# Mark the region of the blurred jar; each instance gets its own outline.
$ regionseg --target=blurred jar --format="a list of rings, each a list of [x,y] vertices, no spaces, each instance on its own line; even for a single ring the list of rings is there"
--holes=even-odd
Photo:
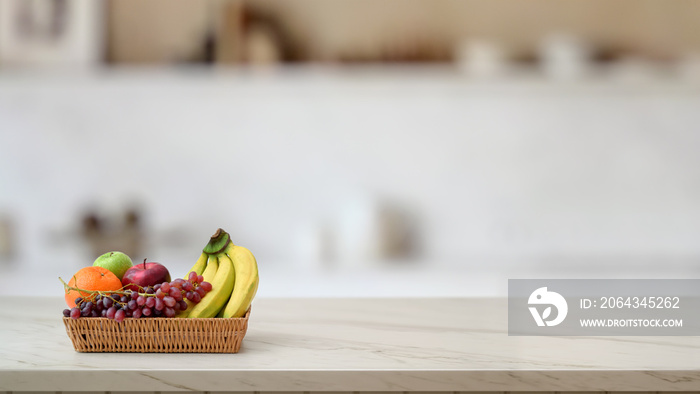
[[[14,256],[15,251],[14,238],[14,228],[12,220],[7,216],[0,216],[0,262],[6,263],[10,261]]]
[[[491,41],[485,40],[472,39],[462,41],[457,48],[455,58],[460,69],[472,76],[479,78],[491,78],[501,76],[507,72],[507,57],[504,49],[496,43]]]
[[[554,34],[544,38],[539,48],[539,58],[542,69],[546,75],[554,79],[561,80],[571,80],[580,78],[589,73],[591,66],[592,52],[592,48],[583,40],[574,36],[562,34]]]
[[[353,267],[372,265],[376,264],[381,258],[382,242],[380,231],[380,204],[376,199],[369,196],[358,196],[346,201],[339,213],[336,230],[337,235],[336,251],[338,264]]]

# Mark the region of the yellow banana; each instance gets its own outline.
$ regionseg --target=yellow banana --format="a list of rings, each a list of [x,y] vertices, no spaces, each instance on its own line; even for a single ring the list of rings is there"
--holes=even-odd
[[[257,263],[255,258],[251,252],[245,247],[234,245],[231,241],[226,248],[225,252],[232,262],[235,269],[235,281],[232,293],[222,315],[223,318],[237,317],[241,317],[245,314],[253,299],[257,291],[259,280]]]
[[[229,301],[230,301],[231,295],[229,295],[229,296],[224,304],[224,307],[220,309],[216,317],[220,318],[223,317],[225,310],[225,306],[228,305]],[[234,272],[235,270],[235,265],[234,267]],[[235,281],[234,284],[235,286]]]
[[[219,262],[217,256],[208,255],[207,265],[205,269],[202,273],[204,280],[205,281],[213,284],[213,281],[215,277],[219,267]]]
[[[211,318],[216,316],[220,309],[224,307],[227,300],[231,294],[233,289],[235,277],[234,265],[229,257],[222,253],[218,257],[219,266],[217,270],[216,275],[210,283],[212,284],[212,290],[197,304],[193,307],[188,317],[191,318]]]
[[[190,272],[196,272],[197,275],[201,275],[206,267],[207,265],[208,256],[207,254],[203,252],[197,261],[187,273],[183,278],[187,280],[188,276]]]
[[[218,268],[218,259],[214,256],[209,256],[205,253],[203,253],[198,260],[189,272],[193,271],[197,272],[198,275],[202,275],[204,277],[204,281],[211,282],[215,276]],[[186,310],[178,312],[175,317],[183,318],[188,317],[191,312],[193,308],[196,304],[192,303],[189,299],[184,298],[184,301],[187,303],[188,307]],[[200,268],[200,262],[204,261],[203,262]],[[200,272],[196,270],[201,269]],[[187,276],[184,277],[187,279]]]

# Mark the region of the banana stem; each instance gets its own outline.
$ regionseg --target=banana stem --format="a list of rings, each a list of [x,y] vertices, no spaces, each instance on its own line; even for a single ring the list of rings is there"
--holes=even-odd
[[[204,247],[203,252],[209,255],[217,255],[221,253],[228,245],[230,241],[230,235],[222,229],[220,227],[211,237],[209,243]]]

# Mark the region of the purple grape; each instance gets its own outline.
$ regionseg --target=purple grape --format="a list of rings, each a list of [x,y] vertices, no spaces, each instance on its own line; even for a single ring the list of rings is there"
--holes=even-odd
[[[168,295],[176,299],[179,294],[181,298],[182,293],[180,289],[173,287],[172,286],[168,292]]]
[[[156,298],[155,305],[155,309],[158,311],[162,311],[165,307],[164,301],[162,299],[158,298]]]
[[[129,301],[127,305],[129,310],[134,310],[136,309],[138,305],[137,306],[137,301],[136,301],[132,299],[132,300]]]
[[[180,309],[182,311],[186,310],[188,307],[188,303],[183,300],[181,301],[179,301]]]
[[[191,291],[188,291],[185,296],[188,300],[193,301],[194,299],[194,295],[195,293]]]
[[[105,297],[102,301],[103,307],[106,309],[110,308],[113,304],[113,299],[109,297]]]
[[[74,301],[75,304],[78,305],[82,303],[83,302],[83,298],[81,297],[77,297]]]
[[[77,319],[81,316],[81,312],[79,308],[75,307],[70,310],[70,317],[73,319]]]
[[[164,293],[161,289],[157,289],[155,294],[157,298],[161,299],[166,296],[165,295]]]
[[[107,310],[106,317],[110,319],[114,319],[117,309],[114,305]]]
[[[182,289],[182,286],[185,282],[185,280],[178,278],[171,282],[171,287],[175,287],[179,289]]]
[[[175,312],[173,308],[166,307],[164,310],[164,315],[167,317],[171,317],[175,316]]]
[[[148,297],[143,296],[139,296],[136,300],[138,306],[142,306],[146,304],[146,298]]]
[[[199,287],[204,289],[205,292],[209,292],[212,290],[212,286],[211,283],[207,282],[201,282],[199,286]]]
[[[167,293],[168,293],[171,287],[170,283],[169,282],[165,282],[161,284],[160,289],[162,292]]]
[[[101,317],[106,317],[107,315],[107,311],[109,310],[105,309],[101,309],[103,310],[100,312]]]
[[[125,315],[125,317],[130,317],[132,316],[132,312],[131,310],[127,308],[128,309],[124,309]]]
[[[71,313],[71,310],[69,309],[64,309],[63,312],[64,317],[70,317]]]
[[[125,316],[126,315],[124,310],[117,310],[114,316],[114,320],[117,322],[121,322],[124,320]]]
[[[193,284],[189,282],[185,282],[182,287],[182,290],[187,291],[193,291],[194,289],[194,288]]]
[[[148,287],[145,292],[147,294],[155,294],[155,290],[151,287]]]
[[[201,296],[196,292],[195,292],[191,301],[196,304],[197,302],[198,304],[201,300]]]
[[[190,282],[194,282],[196,281],[198,276],[196,272],[193,271],[189,273],[187,279]]]
[[[90,316],[93,317],[99,317],[101,313],[96,310],[92,310]]]
[[[195,290],[196,293],[199,294],[200,297],[204,297],[205,294],[206,296],[206,291],[200,286],[201,287],[197,287]]]
[[[202,283],[204,280],[203,275],[198,275],[197,280],[198,283]]]
[[[153,312],[152,311],[150,308],[143,308],[142,311],[142,315],[146,317],[151,316]]]
[[[92,309],[90,308],[82,308],[81,311],[81,316],[84,317],[89,317],[91,315]]]
[[[171,308],[175,305],[176,301],[173,297],[170,297],[168,296],[163,299],[164,304],[168,307],[172,307]]]
[[[147,297],[145,305],[149,308],[153,308],[154,307],[156,302],[156,298],[154,297]]]
[[[157,291],[159,288],[160,290],[161,284],[157,284],[153,286],[154,291]]]

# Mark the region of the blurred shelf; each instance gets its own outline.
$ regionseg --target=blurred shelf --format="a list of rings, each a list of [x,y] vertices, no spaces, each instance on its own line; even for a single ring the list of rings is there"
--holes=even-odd
[[[271,68],[257,69],[242,67],[213,67],[188,65],[158,66],[120,66],[102,67],[86,70],[18,69],[0,69],[0,86],[49,89],[56,87],[68,86],[76,88],[95,85],[125,88],[176,86],[180,87],[212,85],[224,89],[232,85],[238,88],[254,87],[258,89],[266,87],[282,88],[287,87],[302,88],[307,92],[334,86],[352,90],[371,88],[378,92],[388,88],[394,89],[421,88],[457,90],[467,88],[471,91],[502,89],[537,89],[574,91],[636,89],[670,89],[684,91],[700,91],[700,75],[690,75],[680,72],[678,66],[668,65],[650,67],[647,72],[627,71],[617,65],[592,65],[584,75],[563,79],[550,77],[539,68],[532,66],[510,67],[508,72],[488,77],[481,77],[462,70],[457,64],[434,65],[355,65],[307,64],[302,65],[287,65]]]

